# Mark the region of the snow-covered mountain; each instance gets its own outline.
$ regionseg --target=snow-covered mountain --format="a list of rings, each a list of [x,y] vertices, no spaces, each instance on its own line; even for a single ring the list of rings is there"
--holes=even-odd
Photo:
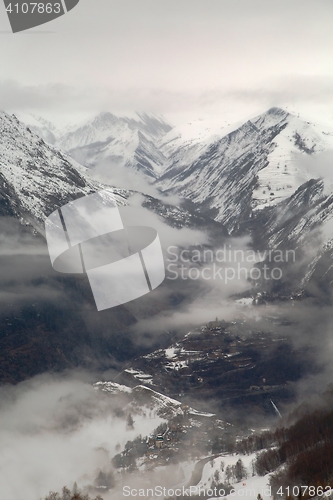
[[[47,143],[27,126],[19,121],[15,115],[11,115],[1,112],[0,117],[0,215],[12,215],[33,224],[38,230],[42,229],[45,218],[56,209],[62,206],[69,201],[90,193],[109,188],[114,194],[118,204],[123,205],[128,203],[128,198],[134,193],[128,190],[115,188],[101,183],[92,179],[88,170],[56,147]],[[178,227],[189,226],[193,227],[207,225],[214,222],[187,210],[163,202],[147,195],[143,195],[142,202],[145,207],[157,214],[170,225]]]
[[[1,214],[19,216],[32,223],[40,225],[50,213],[70,200],[86,194],[92,193],[101,188],[100,184],[90,179],[85,175],[84,170],[78,163],[66,156],[54,147],[50,145],[24,125],[15,117],[2,112],[0,116],[0,180]],[[125,192],[116,189],[115,195],[120,203],[125,203]]]
[[[211,128],[199,122],[172,129],[161,119],[145,115],[135,118],[119,118],[109,113],[105,113],[66,134],[62,140],[63,149],[90,152],[92,163],[110,159],[118,148],[121,170],[125,168],[125,156],[130,171],[145,172],[153,178],[158,177],[157,185],[167,193],[175,193],[194,202],[191,211],[168,206],[150,197],[144,197],[147,205],[173,225],[209,224],[212,218],[233,233],[252,233],[255,242],[267,248],[299,248],[305,245],[315,230],[322,229],[323,235],[306,276],[311,277],[322,254],[327,258],[327,249],[332,247],[330,226],[333,215],[333,196],[331,187],[319,178],[320,174],[308,159],[333,149],[333,130],[303,120],[281,109],[273,108],[231,131],[228,122]],[[106,187],[93,179],[92,170],[85,168],[55,146],[50,145],[14,117],[2,113],[1,118],[1,146],[2,213],[12,213],[39,223],[56,208],[76,197]],[[118,189],[119,203],[125,203],[130,191]],[[133,137],[140,138],[140,149],[134,149]],[[109,137],[110,129],[114,135],[113,140]],[[155,142],[149,141],[148,136],[153,137]],[[157,174],[158,168],[165,171]]]
[[[35,119],[40,126],[29,127],[44,138],[53,133],[58,148],[89,169],[89,176],[116,186],[120,178],[131,180],[131,186],[140,184],[142,177],[156,183],[157,187],[166,193],[176,194],[193,202],[198,208],[226,226],[230,233],[234,232],[257,212],[265,208],[274,207],[287,200],[303,185],[311,179],[320,177],[320,173],[303,159],[333,149],[333,130],[299,118],[279,108],[273,108],[237,127],[223,118],[212,123],[199,120],[172,128],[163,118],[145,114],[122,117],[109,113],[102,113],[94,118],[74,127],[62,135],[42,119]]]
[[[202,210],[209,210],[216,220],[220,221],[227,226],[230,232],[235,231],[241,223],[252,217],[254,212],[266,207],[275,206],[287,199],[303,184],[313,178],[319,177],[318,173],[309,169],[307,165],[302,165],[302,155],[311,155],[328,150],[333,149],[333,129],[328,129],[302,120],[279,108],[272,108],[220,138],[211,137],[202,141],[186,141],[174,149],[169,147],[170,154],[167,168],[158,181],[158,185],[163,191],[175,193],[189,199],[200,206]]]
[[[125,168],[132,172],[143,174],[146,178],[153,180],[157,178],[164,167],[166,159],[157,146],[158,141],[172,128],[161,117],[145,114],[137,114],[132,117],[120,117],[108,112],[104,112],[68,132],[57,141],[57,145],[64,150],[73,158],[88,168],[104,168],[111,180],[113,175],[119,176]]]

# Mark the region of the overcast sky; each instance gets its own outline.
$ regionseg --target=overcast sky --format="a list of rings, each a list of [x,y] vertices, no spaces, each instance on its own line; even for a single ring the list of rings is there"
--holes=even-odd
[[[0,107],[12,111],[23,110],[50,116],[69,116],[108,110],[120,113],[132,110],[143,110],[161,113],[177,122],[185,118],[227,113],[245,117],[272,105],[295,106],[316,113],[323,118],[333,118],[333,32],[332,28],[333,10],[332,0],[121,0],[80,0],[78,6],[64,16],[41,27],[18,34],[11,34],[5,9],[0,6],[0,55],[1,65],[0,88]]]

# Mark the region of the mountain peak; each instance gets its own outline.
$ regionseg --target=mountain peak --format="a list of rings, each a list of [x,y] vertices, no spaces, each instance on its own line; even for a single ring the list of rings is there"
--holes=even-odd
[[[268,129],[277,127],[286,126],[290,120],[294,116],[281,108],[273,107],[259,115],[249,120],[248,124],[252,124],[259,128]]]
[[[266,111],[249,120],[253,123],[255,123],[259,121],[263,123],[267,123],[270,124],[275,123],[279,123],[283,121],[285,121],[293,116],[287,111],[281,108],[277,107],[271,107]]]
[[[281,116],[285,116],[285,117],[289,115],[289,113],[285,110],[283,108],[275,107],[270,107],[266,113],[266,114],[270,115]]]

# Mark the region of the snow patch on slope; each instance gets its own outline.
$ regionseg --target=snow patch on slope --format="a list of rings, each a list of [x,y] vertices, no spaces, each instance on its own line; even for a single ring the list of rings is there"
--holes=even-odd
[[[267,157],[268,165],[258,172],[258,186],[253,192],[254,209],[259,210],[268,206],[272,206],[288,198],[297,190],[299,186],[311,179],[317,177],[317,173],[308,162],[302,160],[302,156],[312,154],[317,154],[324,151],[333,149],[333,130],[294,117],[289,120],[287,127],[275,138],[273,145],[273,150]]]

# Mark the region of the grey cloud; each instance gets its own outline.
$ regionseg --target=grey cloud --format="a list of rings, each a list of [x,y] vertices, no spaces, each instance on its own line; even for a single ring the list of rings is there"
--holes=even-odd
[[[13,81],[0,81],[0,107],[11,112],[29,112],[52,119],[74,123],[79,122],[85,117],[107,110],[120,114],[135,110],[156,113],[165,115],[172,123],[207,115],[224,118],[230,118],[231,122],[245,119],[260,113],[273,106],[287,107],[297,105],[306,118],[306,107],[317,106],[317,115],[322,113],[318,110],[326,108],[326,114],[329,110],[328,103],[333,103],[333,78],[329,76],[298,76],[292,77],[287,74],[274,79],[266,79],[258,84],[244,85],[241,81],[230,86],[226,84],[203,90],[189,88],[188,90],[133,86],[126,88],[99,86],[86,87],[81,85],[75,86],[62,84],[26,85]],[[103,176],[103,165],[100,165],[100,175]]]
[[[126,403],[121,397],[114,397],[95,390],[91,384],[92,376],[82,373],[73,373],[55,377],[50,375],[40,376],[13,387],[0,387],[0,434],[1,446],[0,469],[1,496],[9,500],[16,500],[23,497],[27,500],[35,500],[44,496],[52,489],[58,492],[66,483],[70,488],[76,480],[81,487],[92,483],[99,469],[111,470],[110,460],[115,455],[117,444],[123,448],[126,442],[140,433],[147,435],[161,422],[160,418],[147,419],[138,415],[135,419],[135,430],[126,430],[126,421],[115,416],[115,409],[124,407]]]

